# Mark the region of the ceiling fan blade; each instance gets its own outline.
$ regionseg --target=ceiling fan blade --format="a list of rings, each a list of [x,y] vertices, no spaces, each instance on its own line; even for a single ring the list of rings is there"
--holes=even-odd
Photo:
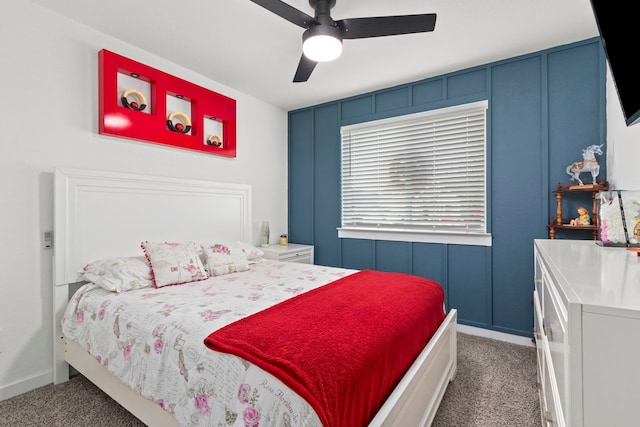
[[[317,64],[318,63],[309,59],[303,54],[300,59],[296,73],[293,80],[294,83],[302,82],[306,82]]]
[[[275,14],[285,19],[294,24],[306,29],[311,25],[313,18],[305,13],[280,0],[250,0]]]
[[[430,32],[434,30],[436,21],[436,13],[427,14],[392,16],[344,19],[335,22],[342,34],[344,39],[354,39],[405,34],[425,32]]]

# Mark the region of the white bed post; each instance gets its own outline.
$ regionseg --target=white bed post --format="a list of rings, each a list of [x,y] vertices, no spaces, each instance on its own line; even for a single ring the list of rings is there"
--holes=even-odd
[[[54,286],[53,329],[53,383],[58,384],[69,380],[69,366],[65,360],[64,347],[60,322],[66,306],[66,301],[68,301],[68,286]]]
[[[68,255],[66,251],[68,229],[67,228],[68,179],[62,171],[56,168],[54,172],[54,234],[53,257],[53,326],[53,383],[58,384],[69,380],[69,366],[65,360],[64,349],[64,342],[62,338],[61,320],[69,300],[68,289],[65,278],[65,268],[64,261]]]

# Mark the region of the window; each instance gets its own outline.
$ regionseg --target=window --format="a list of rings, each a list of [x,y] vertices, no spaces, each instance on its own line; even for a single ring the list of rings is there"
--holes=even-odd
[[[490,244],[486,223],[486,101],[341,127],[342,145],[341,176],[342,218],[339,237],[368,237],[378,239],[468,243],[468,236],[478,244]]]

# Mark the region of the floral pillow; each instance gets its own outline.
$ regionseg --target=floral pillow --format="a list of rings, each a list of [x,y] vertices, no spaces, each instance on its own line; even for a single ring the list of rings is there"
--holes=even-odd
[[[247,256],[243,250],[225,243],[218,244],[202,245],[204,251],[206,260],[205,267],[208,273],[212,276],[218,276],[231,273],[245,271],[249,270]]]
[[[193,249],[193,245],[188,243],[184,244],[178,243],[141,242],[141,246],[151,267],[154,284],[156,288],[172,285],[187,283],[207,279],[208,275],[198,255]]]
[[[244,252],[248,260],[256,260],[261,258],[264,254],[264,252],[256,247],[248,243],[241,241],[236,241],[232,242],[228,242],[224,243],[224,244],[232,248],[239,249]]]
[[[119,257],[103,259],[92,262],[86,265],[79,273],[79,279],[92,282],[106,290],[120,293],[132,290],[153,287],[152,273],[150,265],[145,257],[140,256],[138,257]]]

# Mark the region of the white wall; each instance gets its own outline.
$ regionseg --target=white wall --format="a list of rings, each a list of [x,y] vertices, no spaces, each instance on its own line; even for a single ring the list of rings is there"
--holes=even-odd
[[[607,101],[607,176],[611,189],[632,190],[640,190],[640,122],[627,128],[615,86],[611,77],[610,69],[607,69],[607,85],[606,89]]]
[[[270,221],[273,243],[279,233],[287,231],[287,117],[284,111],[197,74],[27,2],[4,2],[0,19],[0,193],[2,200],[0,232],[0,400],[52,382],[52,250],[42,248],[42,232],[52,229],[52,170],[57,166],[92,168],[252,184],[253,191],[254,240],[257,240],[257,224],[262,218]],[[233,159],[97,134],[97,53],[102,47],[235,99],[237,103],[237,157]]]

